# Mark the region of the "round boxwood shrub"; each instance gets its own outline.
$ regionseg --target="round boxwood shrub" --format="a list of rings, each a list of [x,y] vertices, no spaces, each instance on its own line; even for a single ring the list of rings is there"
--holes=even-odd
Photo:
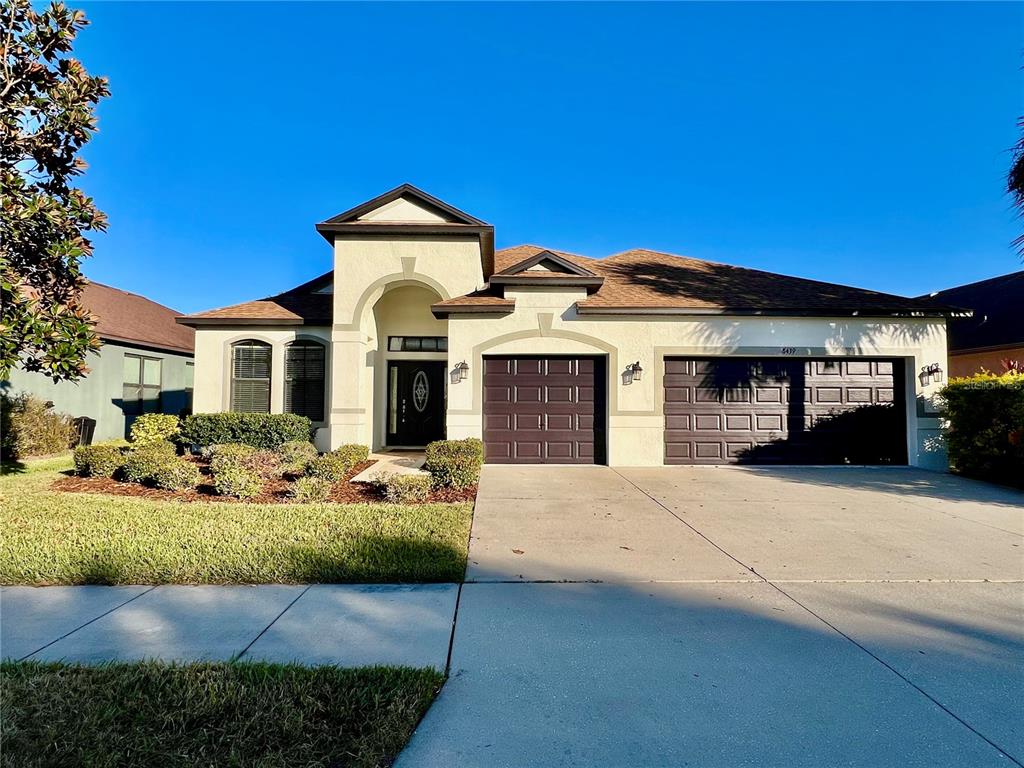
[[[258,473],[239,463],[229,463],[223,464],[220,468],[213,471],[213,485],[218,494],[226,496],[232,496],[242,499],[252,498],[262,491],[264,480]]]
[[[431,475],[435,487],[445,487],[459,489],[470,487],[478,483],[484,456],[483,442],[475,437],[461,440],[448,440],[432,442],[427,446],[424,467]]]
[[[310,476],[297,478],[290,490],[290,495],[295,501],[306,503],[322,503],[328,500],[333,485],[330,481],[320,477]]]
[[[176,441],[179,436],[180,421],[177,415],[153,413],[138,416],[132,423],[130,431],[130,439],[135,444],[143,444],[161,441]]]
[[[178,458],[174,462],[158,467],[152,478],[153,484],[158,488],[175,491],[195,488],[201,481],[201,472],[195,464],[185,459]]]
[[[379,477],[376,482],[382,489],[387,502],[397,504],[423,503],[428,500],[432,487],[432,479],[430,475],[420,474],[392,474]]]
[[[277,451],[281,464],[282,471],[291,474],[304,474],[310,462],[319,455],[315,446],[307,441],[288,441],[280,446]]]
[[[339,482],[357,465],[366,460],[369,454],[369,450],[367,446],[355,444],[347,444],[314,459],[309,464],[307,470],[308,475],[325,479],[331,482]]]
[[[73,455],[76,473],[82,476],[105,477],[113,477],[125,464],[124,443],[119,440],[85,446],[80,446],[75,449]]]
[[[139,445],[129,450],[125,458],[123,472],[124,478],[131,482],[144,483],[151,482],[159,471],[177,462],[176,448],[173,444],[166,441],[156,441]]]

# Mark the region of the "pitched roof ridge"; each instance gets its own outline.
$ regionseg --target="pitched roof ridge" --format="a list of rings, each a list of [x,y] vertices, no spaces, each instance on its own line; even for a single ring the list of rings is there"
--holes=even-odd
[[[972,282],[949,287],[945,289],[941,289],[924,295],[920,298],[932,297],[950,292],[982,285],[986,283],[1001,281],[1012,281],[1018,279],[1024,278],[1024,270],[1017,271],[982,279]]]
[[[721,267],[727,268],[741,272],[758,274],[774,278],[782,278],[836,288],[836,287],[883,297],[915,301],[921,297],[912,297],[896,294],[840,283],[831,282],[823,280],[761,269],[720,262],[645,248],[632,248],[607,257],[601,261],[607,261],[622,256],[634,253],[648,253]]]
[[[506,247],[496,250],[500,253],[511,251],[519,249],[530,248],[536,249],[539,251],[547,251],[560,256],[565,256],[582,259],[589,261],[598,261],[599,259],[572,252],[529,243],[525,243]]]
[[[86,285],[93,285],[104,289],[113,291],[142,300],[167,310],[177,315],[178,311],[170,307],[138,293],[106,284],[86,278]]]

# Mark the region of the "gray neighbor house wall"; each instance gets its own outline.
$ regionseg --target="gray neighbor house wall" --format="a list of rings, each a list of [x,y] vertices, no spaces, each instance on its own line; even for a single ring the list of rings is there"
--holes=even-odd
[[[92,441],[99,441],[126,437],[135,416],[142,411],[139,395],[144,392],[147,396],[146,411],[179,414],[191,405],[191,363],[194,356],[194,331],[175,322],[178,312],[140,295],[89,280],[82,288],[81,301],[92,317],[96,334],[101,341],[99,351],[88,354],[86,362],[91,372],[78,382],[55,382],[43,375],[16,368],[0,386],[7,394],[16,395],[25,392],[51,402],[55,410],[73,417],[87,417],[96,420]],[[126,389],[126,355],[160,361],[159,398],[155,386],[144,389],[137,385]],[[125,407],[123,399],[126,391],[136,397]],[[154,364],[150,362],[151,384],[156,384]],[[136,360],[135,371],[141,371],[143,363]]]
[[[54,382],[46,376],[18,369],[12,371],[9,381],[3,382],[0,386],[11,395],[27,392],[54,403],[54,409],[74,417],[86,416],[96,420],[93,442],[125,437],[135,416],[125,415],[122,405],[125,354],[161,359],[161,388],[159,412],[178,414],[189,408],[191,382],[187,380],[186,363],[192,363],[193,355],[116,342],[105,341],[97,354],[90,354],[87,362],[92,372],[79,382]]]

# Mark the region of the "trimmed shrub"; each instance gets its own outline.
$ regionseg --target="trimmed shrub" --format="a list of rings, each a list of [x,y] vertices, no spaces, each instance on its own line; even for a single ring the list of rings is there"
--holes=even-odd
[[[161,441],[176,442],[179,436],[180,420],[177,415],[152,413],[138,416],[133,422],[130,431],[130,440],[136,444],[143,444]]]
[[[265,478],[281,476],[280,457],[272,451],[261,450],[242,444],[235,443],[215,446],[204,452],[209,460],[211,471],[215,473],[228,466],[241,466]]]
[[[1016,485],[1024,487],[1024,375],[1013,371],[1003,374],[981,373],[970,377],[953,379],[939,392],[949,424],[946,439],[950,465],[954,471],[975,478]]]
[[[252,498],[262,491],[264,480],[259,474],[243,465],[238,463],[229,463],[222,466],[219,471],[214,471],[213,478],[213,485],[219,495],[232,496],[242,499]]]
[[[427,447],[424,469],[430,473],[435,487],[444,487],[458,489],[468,488],[478,483],[484,456],[483,442],[475,437],[461,440],[448,440],[431,442]]]
[[[127,445],[122,441],[112,441],[103,443],[98,443],[88,446],[80,446],[74,449],[73,455],[76,473],[82,476],[105,477],[113,477],[125,464],[124,446]]]
[[[307,441],[288,441],[280,446],[277,452],[279,456],[283,472],[294,474],[304,474],[310,462],[319,455],[315,446]]]
[[[173,462],[162,466],[157,469],[152,478],[153,484],[158,488],[175,491],[195,488],[201,482],[202,476],[198,467],[187,459],[178,458]]]
[[[377,477],[376,484],[382,489],[387,502],[397,504],[423,503],[428,500],[433,484],[431,476],[418,474],[394,474]]]
[[[329,453],[323,454],[310,462],[307,469],[308,475],[325,479],[333,483],[341,480],[358,464],[366,460],[369,454],[369,450],[366,446],[354,444],[346,444]]]
[[[324,478],[312,476],[305,476],[297,479],[291,487],[289,495],[296,501],[306,503],[321,503],[327,501],[333,484]]]
[[[194,414],[186,417],[181,424],[179,440],[187,445],[206,446],[227,443],[242,443],[256,448],[274,450],[288,441],[310,441],[312,434],[312,424],[308,418],[294,414],[225,413]]]
[[[124,462],[123,475],[127,481],[139,483],[148,483],[152,482],[157,473],[179,461],[174,444],[166,441],[158,441],[138,445],[127,452]]]
[[[76,432],[70,416],[55,411],[41,398],[24,392],[14,396],[6,394],[0,395],[0,448],[4,459],[16,459],[60,453],[68,450],[76,440]]]

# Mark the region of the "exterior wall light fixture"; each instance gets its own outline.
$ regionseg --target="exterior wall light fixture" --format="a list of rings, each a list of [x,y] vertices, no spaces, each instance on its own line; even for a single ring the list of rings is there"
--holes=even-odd
[[[924,387],[930,383],[941,383],[943,380],[943,372],[938,361],[929,365],[923,366],[919,375],[919,380]]]
[[[452,383],[457,383],[465,380],[468,378],[469,368],[468,364],[464,361],[462,361],[453,368],[450,373],[450,378]]]
[[[622,381],[623,385],[629,385],[634,381],[638,381],[642,380],[643,369],[638,361],[626,366],[622,373]]]

